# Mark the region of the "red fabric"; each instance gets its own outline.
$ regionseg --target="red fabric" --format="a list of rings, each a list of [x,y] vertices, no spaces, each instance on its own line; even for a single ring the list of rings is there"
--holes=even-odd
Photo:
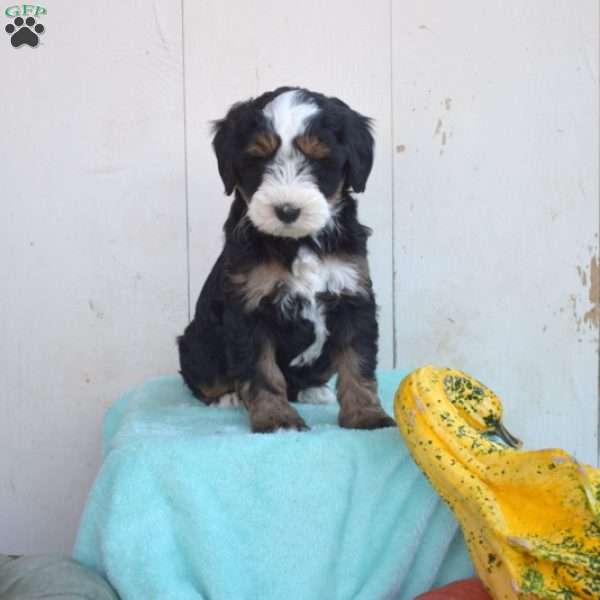
[[[417,597],[415,600],[492,600],[490,595],[486,592],[481,582],[477,579],[470,579],[464,581],[456,582],[439,589],[428,592]]]

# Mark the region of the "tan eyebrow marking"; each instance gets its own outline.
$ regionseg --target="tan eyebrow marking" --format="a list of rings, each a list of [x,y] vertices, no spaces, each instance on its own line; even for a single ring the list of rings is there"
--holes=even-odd
[[[279,138],[274,134],[270,132],[264,132],[258,134],[250,144],[245,149],[247,153],[253,156],[266,158],[274,154],[277,150],[279,146]]]
[[[295,143],[298,148],[308,157],[316,159],[322,159],[328,157],[331,151],[330,147],[314,135],[303,135],[296,138]]]

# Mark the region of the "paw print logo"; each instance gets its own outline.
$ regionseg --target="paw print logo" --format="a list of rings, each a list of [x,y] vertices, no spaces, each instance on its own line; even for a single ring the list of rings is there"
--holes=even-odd
[[[38,34],[42,34],[46,28],[41,24],[36,24],[34,17],[29,17],[25,20],[20,17],[16,17],[13,22],[15,24],[10,24],[6,25],[5,30],[11,37],[10,39],[12,46],[16,48],[24,44],[34,47],[38,45],[39,41],[39,37]]]

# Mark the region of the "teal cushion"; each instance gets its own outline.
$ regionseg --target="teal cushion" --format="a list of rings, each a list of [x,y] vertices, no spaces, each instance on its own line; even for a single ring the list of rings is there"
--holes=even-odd
[[[16,558],[0,555],[0,599],[5,600],[30,600],[43,599],[48,600],[55,599],[118,600],[117,596],[107,582],[94,572],[71,559],[60,556],[29,556]]]

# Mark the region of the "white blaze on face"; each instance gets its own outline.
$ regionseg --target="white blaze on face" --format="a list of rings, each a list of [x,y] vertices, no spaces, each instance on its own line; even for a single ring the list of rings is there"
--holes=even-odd
[[[294,90],[279,95],[263,109],[263,113],[281,139],[281,144],[271,162],[266,168],[261,184],[252,197],[247,215],[259,230],[274,236],[298,238],[315,234],[327,224],[331,216],[329,204],[319,189],[307,159],[294,145],[294,139],[305,131],[308,119],[320,111],[317,105],[301,98],[298,91]],[[299,210],[297,218],[291,223],[285,223],[278,216],[275,209],[284,205]]]

